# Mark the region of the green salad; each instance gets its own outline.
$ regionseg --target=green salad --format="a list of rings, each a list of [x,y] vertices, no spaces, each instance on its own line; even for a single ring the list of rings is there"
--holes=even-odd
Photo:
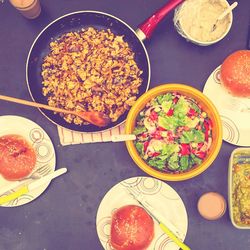
[[[152,99],[138,115],[135,128],[133,132],[136,136],[136,140],[134,142],[136,148],[141,157],[145,160],[147,164],[161,171],[173,173],[187,171],[196,166],[200,165],[206,157],[212,142],[212,123],[206,112],[202,108],[194,99],[176,92],[170,92]]]

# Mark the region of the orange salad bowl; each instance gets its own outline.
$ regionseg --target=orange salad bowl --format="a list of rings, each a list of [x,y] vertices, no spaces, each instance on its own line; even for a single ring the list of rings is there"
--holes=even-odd
[[[181,94],[192,98],[197,101],[197,102],[207,114],[211,121],[212,125],[212,143],[210,147],[207,155],[200,165],[194,167],[184,172],[173,173],[161,171],[148,165],[141,157],[136,148],[133,141],[126,141],[126,146],[130,155],[134,161],[143,171],[152,176],[162,180],[175,181],[180,181],[192,178],[200,174],[208,168],[213,162],[216,158],[220,150],[222,143],[222,123],[218,112],[214,105],[203,93],[196,89],[192,87],[182,84],[178,84],[170,83],[161,85],[150,90],[141,96],[136,102],[131,109],[128,115],[126,122],[125,129],[125,134],[132,134],[136,124],[136,119],[139,114],[150,100],[160,95],[165,94],[169,92],[177,92]]]

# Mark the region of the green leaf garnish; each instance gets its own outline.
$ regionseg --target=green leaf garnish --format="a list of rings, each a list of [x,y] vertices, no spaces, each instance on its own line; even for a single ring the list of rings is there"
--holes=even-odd
[[[147,131],[146,127],[142,126],[138,126],[134,128],[133,134],[136,135],[142,134],[142,133]]]
[[[144,146],[143,148],[143,143],[137,142],[136,141],[135,146],[137,150],[140,154],[144,154],[143,153],[144,149],[143,151]]]
[[[191,131],[184,131],[180,139],[180,142],[183,143],[187,143],[194,142],[198,143],[206,141],[205,140],[205,136],[203,132],[199,130],[192,129]]]
[[[171,93],[167,93],[167,94],[157,96],[156,98],[159,104],[162,104],[163,102],[167,102],[172,100],[173,98],[172,94]]]
[[[185,170],[188,169],[189,165],[189,157],[187,156],[182,156],[180,159],[180,166],[181,170]]]

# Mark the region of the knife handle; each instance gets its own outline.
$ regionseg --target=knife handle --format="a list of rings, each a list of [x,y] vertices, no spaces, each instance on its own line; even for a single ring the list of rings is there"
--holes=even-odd
[[[137,137],[133,134],[122,134],[118,135],[112,135],[111,138],[112,142],[118,142],[131,140],[135,140],[136,138]]]
[[[17,198],[20,197],[20,196],[28,193],[28,187],[26,186],[24,186],[22,187],[16,191],[8,195],[3,195],[5,196],[0,197],[0,205],[4,204]]]
[[[163,223],[159,223],[160,228],[176,243],[182,250],[191,250],[191,249],[176,237],[174,233],[171,233],[173,232],[169,230]]]

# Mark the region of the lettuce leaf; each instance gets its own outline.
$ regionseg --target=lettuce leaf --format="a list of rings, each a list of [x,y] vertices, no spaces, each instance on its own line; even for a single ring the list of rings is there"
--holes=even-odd
[[[150,102],[151,106],[155,107],[159,105],[158,101],[156,100],[158,99],[153,98]]]
[[[174,110],[174,116],[181,117],[185,117],[189,110],[189,102],[184,98],[186,97],[181,96],[178,101],[175,105]]]
[[[178,153],[180,150],[179,145],[177,144],[164,144],[164,146],[163,146],[161,154],[163,155],[167,155],[168,157],[174,153]]]
[[[174,131],[177,127],[182,126],[186,126],[188,122],[187,117],[183,116],[182,117],[170,116],[163,116],[165,117],[159,116],[158,121],[160,126],[168,130],[170,130]]]
[[[181,170],[185,170],[188,169],[189,165],[189,156],[182,156],[180,159],[180,168]]]
[[[172,170],[176,170],[180,167],[178,163],[179,158],[177,153],[175,153],[169,158],[168,163],[168,168]]]
[[[199,108],[197,104],[192,101],[190,101],[190,107],[195,110],[195,113],[196,111],[199,115],[201,113],[201,109]]]
[[[193,154],[191,154],[191,164],[194,165],[200,165],[202,163],[202,159],[199,158]]]
[[[152,139],[149,144],[149,146],[152,150],[153,149],[154,152],[160,152],[158,151],[162,150],[162,148],[164,145],[165,144],[161,141],[156,139]]]
[[[144,150],[143,143],[137,142],[136,141],[135,146],[136,148],[139,153],[142,154],[144,153]]]
[[[162,107],[163,111],[167,113],[171,107],[172,105],[172,101],[165,101],[162,103]]]
[[[166,161],[156,158],[152,159],[151,158],[148,162],[149,165],[157,168],[161,170],[165,167]]]
[[[197,143],[204,142],[205,138],[205,136],[203,132],[199,130],[193,129],[190,131],[184,131],[180,139],[181,144],[182,143],[186,143],[195,142]]]
[[[178,119],[174,118],[176,117],[170,116],[164,116],[166,117],[159,116],[158,120],[159,126],[164,128],[168,130],[173,130],[171,131],[175,130],[175,129],[178,125]]]
[[[187,117],[187,121],[186,126],[188,126],[190,128],[195,128],[196,126],[199,122],[199,118],[197,117],[193,118],[195,119],[189,119],[191,118]]]
[[[134,128],[133,134],[136,135],[142,134],[142,133],[147,131],[146,127],[142,126],[138,126]]]
[[[172,100],[173,98],[172,94],[170,93],[166,93],[168,94],[160,95],[156,97],[159,104],[162,104],[163,102],[167,102]]]

